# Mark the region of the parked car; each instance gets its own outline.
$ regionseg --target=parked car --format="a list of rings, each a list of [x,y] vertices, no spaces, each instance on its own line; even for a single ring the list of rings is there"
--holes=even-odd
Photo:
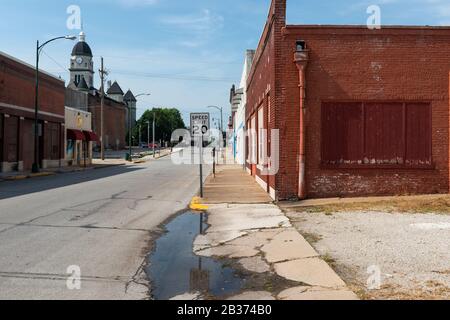
[[[151,149],[153,149],[154,146],[155,149],[159,149],[160,147],[158,143],[156,143],[153,145],[153,143],[149,143],[151,144],[148,144],[148,147]]]

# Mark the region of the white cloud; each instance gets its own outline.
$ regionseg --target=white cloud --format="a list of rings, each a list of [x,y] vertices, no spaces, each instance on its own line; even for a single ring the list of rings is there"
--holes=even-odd
[[[218,28],[223,26],[224,20],[222,16],[214,14],[208,9],[204,9],[200,15],[195,14],[185,15],[177,15],[167,16],[160,19],[160,22],[164,24],[174,26],[180,28],[187,28],[194,31],[205,31]]]
[[[193,14],[173,15],[161,17],[159,21],[161,24],[173,29],[184,38],[175,42],[182,47],[193,48],[199,47],[207,43],[217,31],[223,28],[224,24],[224,20],[223,16],[212,13],[209,9],[203,9],[200,14]]]
[[[154,5],[158,3],[158,0],[118,0],[119,4],[120,4],[127,7],[132,7],[147,6]]]

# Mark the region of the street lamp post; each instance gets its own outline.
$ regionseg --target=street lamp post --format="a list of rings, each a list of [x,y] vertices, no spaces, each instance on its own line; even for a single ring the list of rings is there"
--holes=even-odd
[[[126,100],[126,102],[128,110],[129,130],[129,160],[131,163],[132,159],[132,113],[133,109],[131,105],[131,99]],[[152,94],[148,93],[143,93],[135,96],[135,98],[137,98],[141,96],[149,96]]]
[[[141,139],[141,129],[142,125],[140,123],[139,125],[139,135],[138,139],[139,147],[140,149],[142,144]]]
[[[155,143],[155,130],[156,132],[155,127],[155,110],[153,110],[153,131],[152,129],[153,133],[152,131],[153,137],[153,146],[152,144],[153,150],[153,158],[156,158],[155,150],[156,152]]]
[[[223,140],[223,109],[222,107],[214,106],[208,106],[208,108],[214,108],[218,110],[219,111],[220,111],[221,118],[220,123],[221,139],[222,142]]]
[[[150,144],[150,121],[147,121],[147,146],[151,145]]]
[[[223,132],[223,109],[222,107],[214,106],[208,106],[208,108],[213,108],[219,110],[220,112],[221,119],[220,120],[220,130],[221,134],[220,139],[220,148],[222,152],[222,150],[222,144],[224,143]],[[222,153],[222,157],[223,157],[223,153]]]
[[[39,109],[39,58],[44,46],[51,42],[62,39],[70,40],[74,40],[78,37],[74,36],[64,36],[60,37],[57,37],[47,41],[41,45],[37,40],[36,53],[36,68],[35,91],[35,104],[34,135],[35,135],[34,144],[35,151],[34,156],[34,162],[32,166],[32,173],[39,173],[39,151],[38,147],[39,141],[38,119]]]

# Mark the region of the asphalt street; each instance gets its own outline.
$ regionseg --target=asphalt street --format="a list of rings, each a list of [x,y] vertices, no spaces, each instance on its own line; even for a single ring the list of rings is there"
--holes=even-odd
[[[168,157],[139,165],[114,167],[19,181],[0,182],[0,299],[145,299],[149,297],[149,285],[143,272],[143,267],[152,239],[151,234],[164,221],[186,207],[199,188],[199,170],[197,165],[175,165]]]

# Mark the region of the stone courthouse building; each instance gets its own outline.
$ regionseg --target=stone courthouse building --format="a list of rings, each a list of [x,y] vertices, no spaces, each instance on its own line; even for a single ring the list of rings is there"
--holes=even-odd
[[[86,35],[81,31],[78,41],[73,48],[70,60],[70,81],[66,91],[66,106],[68,107],[90,112],[92,115],[92,129],[98,137],[101,137],[101,96],[100,91],[94,87],[94,76],[95,74],[92,49],[86,41]],[[127,108],[123,100],[123,91],[122,98],[118,95],[110,95],[108,89],[108,94],[105,95],[103,116],[104,124],[104,136],[105,148],[110,149],[119,150],[124,148],[126,144],[125,140],[126,136],[126,125]],[[97,148],[100,144],[99,141],[93,141]]]
[[[273,0],[265,27],[257,49],[247,83],[246,128],[257,131],[256,139],[250,139],[247,152],[247,169],[274,198],[280,199],[433,193],[449,193],[449,150],[450,137],[449,122],[450,27],[385,26],[373,30],[365,26],[286,25],[286,0]],[[268,177],[260,172],[271,163],[259,152],[263,149],[271,150],[271,139],[264,140],[260,129],[280,129],[279,172]],[[251,154],[257,155],[252,162]]]

